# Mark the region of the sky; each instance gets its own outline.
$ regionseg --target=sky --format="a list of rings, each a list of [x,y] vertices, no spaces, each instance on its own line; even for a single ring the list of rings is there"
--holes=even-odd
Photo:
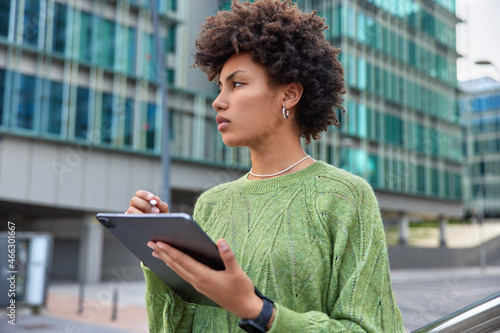
[[[457,10],[457,16],[465,22],[457,24],[457,52],[463,56],[457,61],[458,80],[463,81],[488,76],[500,81],[500,0],[456,0]],[[494,66],[488,65],[478,66],[473,63],[479,60],[486,60],[492,62]]]

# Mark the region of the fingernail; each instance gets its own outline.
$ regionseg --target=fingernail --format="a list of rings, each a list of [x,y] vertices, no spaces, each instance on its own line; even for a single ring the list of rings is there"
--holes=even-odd
[[[154,213],[159,213],[160,212],[158,208],[155,206],[154,205],[151,209],[151,212]]]
[[[155,257],[158,257],[158,254],[155,252],[154,252],[151,254]]]
[[[152,206],[153,206],[157,205],[157,201],[153,199],[149,201]]]
[[[147,246],[152,249],[154,249],[154,243],[152,242],[148,242]]]
[[[151,193],[149,193],[147,196],[147,200],[150,200],[155,196]]]
[[[225,241],[221,241],[219,244],[221,250],[224,252],[228,251],[229,248],[227,242]]]

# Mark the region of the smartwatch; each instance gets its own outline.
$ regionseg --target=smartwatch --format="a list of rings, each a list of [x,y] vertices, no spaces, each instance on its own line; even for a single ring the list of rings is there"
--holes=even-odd
[[[255,294],[263,300],[263,307],[260,313],[256,319],[247,319],[239,321],[239,327],[247,332],[254,333],[260,333],[266,331],[266,327],[270,320],[272,316],[274,308],[274,302],[266,297],[255,287]]]

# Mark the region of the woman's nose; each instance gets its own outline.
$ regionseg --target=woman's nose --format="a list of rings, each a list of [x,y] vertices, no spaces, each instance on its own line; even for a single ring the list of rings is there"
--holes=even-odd
[[[227,109],[227,102],[224,98],[222,92],[221,92],[213,102],[212,105],[213,109],[218,112]]]

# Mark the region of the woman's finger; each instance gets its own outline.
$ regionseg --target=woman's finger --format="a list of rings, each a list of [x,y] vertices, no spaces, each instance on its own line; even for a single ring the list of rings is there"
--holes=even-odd
[[[201,274],[192,272],[197,270],[192,267],[198,265],[203,265],[194,259],[180,251],[165,243],[161,242],[153,243],[155,242],[149,242],[147,245],[153,248],[158,258],[163,261],[182,278],[191,284],[196,288],[196,276]]]
[[[159,213],[159,209],[148,201],[145,200],[139,197],[136,196],[131,199],[130,203],[130,207],[134,207],[143,213]]]
[[[225,267],[225,269],[229,271],[233,271],[240,270],[241,268],[236,260],[236,259],[226,240],[224,239],[219,239],[217,242],[217,246],[222,260],[223,260]]]
[[[126,214],[139,214],[144,213],[144,212],[136,208],[131,206],[132,207],[129,207],[125,213]]]

